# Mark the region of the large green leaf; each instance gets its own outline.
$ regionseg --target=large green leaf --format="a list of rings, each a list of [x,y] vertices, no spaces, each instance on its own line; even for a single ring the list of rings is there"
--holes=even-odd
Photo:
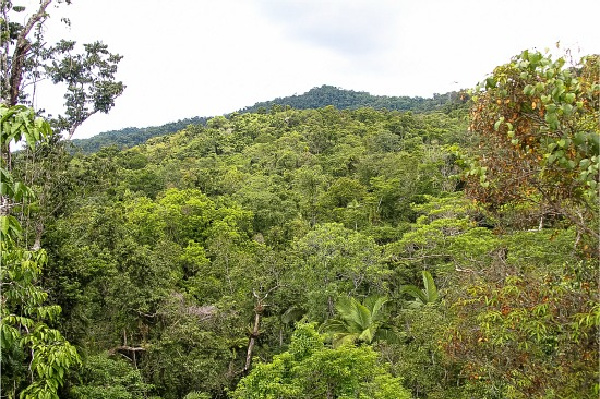
[[[363,330],[367,329],[372,325],[371,311],[366,307],[362,305],[356,301],[355,307],[356,306],[358,320],[357,321]]]
[[[427,297],[425,293],[419,288],[413,285],[408,285],[403,287],[403,292],[411,296],[425,304],[427,303]]]
[[[427,303],[432,303],[438,298],[438,294],[436,286],[431,273],[427,271],[422,272],[423,281],[425,289],[425,294],[427,299]]]
[[[408,285],[403,287],[403,291],[421,302],[425,305],[433,302],[438,298],[438,294],[436,286],[431,273],[427,271],[423,271],[422,276],[424,287],[424,289],[421,289],[413,285]]]
[[[383,310],[388,300],[388,298],[384,296],[371,296],[366,298],[363,302],[364,305],[371,310],[371,318],[373,322],[382,321],[384,314]]]

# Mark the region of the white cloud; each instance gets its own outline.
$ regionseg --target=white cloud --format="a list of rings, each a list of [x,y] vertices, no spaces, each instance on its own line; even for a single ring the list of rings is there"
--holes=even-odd
[[[281,26],[292,38],[303,41],[315,46],[321,46],[350,57],[369,56],[387,48],[394,33],[394,27],[400,7],[398,2],[384,2],[341,0],[320,1],[316,0],[296,1],[259,1],[258,3],[273,22]]]
[[[526,48],[548,46],[559,40],[570,46],[582,46],[584,53],[600,53],[600,31],[595,20],[600,13],[600,1],[582,0],[577,3],[577,14],[570,13],[568,4],[557,0],[454,0],[397,1],[387,0],[219,0],[172,0],[168,2],[153,0],[112,0],[92,1],[79,0],[51,11],[54,22],[63,12],[72,18],[72,29],[66,32],[54,26],[48,34],[56,39],[70,33],[79,43],[102,39],[112,51],[123,55],[118,76],[128,86],[109,115],[94,115],[76,133],[77,138],[88,137],[104,130],[159,125],[187,117],[223,114],[254,103],[306,91],[313,87],[328,84],[348,89],[368,91],[375,94],[426,96],[462,87],[471,87],[497,65],[508,62],[512,56]],[[57,91],[47,91],[50,95],[39,97],[38,105],[52,109],[63,101]]]

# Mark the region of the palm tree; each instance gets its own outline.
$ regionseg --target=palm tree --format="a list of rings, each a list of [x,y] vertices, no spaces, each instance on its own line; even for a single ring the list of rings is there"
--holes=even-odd
[[[412,285],[408,285],[403,288],[404,292],[412,296],[416,299],[412,305],[418,307],[432,303],[439,297],[438,292],[434,281],[432,276],[430,272],[426,271],[422,271],[422,275],[424,287],[424,289],[421,289],[416,286]]]
[[[385,320],[384,307],[388,299],[382,296],[373,296],[363,299],[362,305],[357,299],[350,297],[343,297],[338,300],[335,307],[337,313],[337,317],[326,321],[320,329],[331,335],[334,348],[346,343],[363,343],[370,344],[378,341],[397,342],[399,338],[398,334],[385,326]]]

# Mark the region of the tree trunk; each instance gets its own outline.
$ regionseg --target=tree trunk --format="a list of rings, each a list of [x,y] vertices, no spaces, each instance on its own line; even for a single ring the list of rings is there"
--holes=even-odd
[[[255,344],[256,339],[259,335],[260,321],[260,315],[262,311],[262,307],[260,303],[255,309],[255,317],[253,330],[250,336],[250,339],[248,347],[246,362],[244,368],[244,374],[248,373],[251,365],[253,348]]]
[[[4,50],[5,51],[2,68],[3,70],[3,87],[8,89],[8,93],[2,93],[8,98],[2,98],[2,102],[14,105],[18,102],[19,97],[21,93],[21,85],[22,81],[28,54],[31,49],[31,44],[27,39],[27,37],[36,24],[43,21],[47,18],[46,9],[53,0],[45,0],[40,2],[40,6],[36,13],[29,18],[19,33],[15,41],[15,46],[10,66],[7,58],[9,47],[5,45]],[[3,6],[3,12],[7,9]]]
[[[328,296],[327,300],[328,306],[328,316],[330,317],[334,317],[335,315],[335,308],[332,296]]]
[[[254,310],[255,313],[253,330],[250,335],[250,339],[247,353],[246,362],[243,371],[242,371],[244,375],[247,375],[249,371],[251,366],[253,349],[257,339],[260,333],[260,323],[261,315],[264,309],[264,302],[268,295],[274,290],[278,288],[277,286],[270,288],[261,298],[253,289],[253,295],[256,300],[256,304]]]

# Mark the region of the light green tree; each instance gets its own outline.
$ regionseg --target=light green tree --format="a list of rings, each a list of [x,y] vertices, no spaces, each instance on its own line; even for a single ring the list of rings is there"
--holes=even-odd
[[[324,346],[323,339],[315,330],[313,324],[300,324],[292,337],[292,341],[287,352],[276,356],[271,363],[263,363],[256,366],[249,375],[239,382],[237,389],[229,396],[234,399],[272,398],[287,399],[321,398],[360,399],[407,399],[411,396],[402,386],[401,381],[390,374],[383,365],[378,362],[377,355],[369,346],[343,346],[331,349]]]

